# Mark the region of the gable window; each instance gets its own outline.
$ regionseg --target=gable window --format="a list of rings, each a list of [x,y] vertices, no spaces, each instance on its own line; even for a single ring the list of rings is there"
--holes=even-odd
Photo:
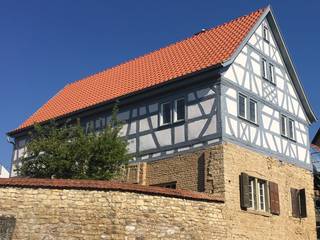
[[[267,72],[267,63],[266,59],[263,58],[262,61],[262,76],[264,79],[268,79]]]
[[[174,122],[177,122],[185,120],[185,102],[184,98],[179,99],[175,100],[174,107]]]
[[[254,100],[240,93],[239,92],[238,99],[238,116],[243,119],[247,120],[253,123],[257,124],[257,101]]]
[[[269,64],[269,81],[273,83],[275,82],[274,70],[274,66],[270,63]]]
[[[281,115],[281,135],[290,139],[293,140],[295,139],[295,133],[294,120],[284,115]]]
[[[268,26],[265,24],[263,27],[263,39],[267,42],[269,42],[270,39]]]
[[[160,119],[160,124],[161,126],[170,124],[171,122],[171,103],[169,102],[165,102],[167,103],[163,103],[161,104]]]

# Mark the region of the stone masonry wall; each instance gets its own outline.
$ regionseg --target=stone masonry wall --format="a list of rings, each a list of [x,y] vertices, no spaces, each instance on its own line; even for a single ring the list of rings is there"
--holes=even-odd
[[[99,189],[99,185],[94,185],[87,189],[76,189],[80,186],[60,186],[54,182],[50,185],[36,187],[37,183],[32,183],[32,187],[20,187],[13,183],[7,186],[0,186],[0,215],[13,216],[17,219],[13,235],[13,240],[37,240],[66,239],[70,240],[77,239],[166,239],[226,239],[226,225],[222,215],[222,209],[224,205],[221,200],[217,200],[197,193],[176,191],[178,190],[153,188],[134,185],[127,188],[116,187],[110,191],[109,187]],[[142,192],[130,192],[133,190]]]
[[[274,239],[289,240],[312,240],[316,239],[315,222],[315,213],[313,197],[313,177],[311,172],[295,166],[291,164],[285,163],[271,157],[247,149],[231,143],[225,143],[223,146],[224,170],[225,176],[225,207],[223,214],[228,226],[228,239],[247,240],[247,239],[264,240]],[[254,177],[277,183],[279,188],[280,210],[280,215],[263,214],[258,212],[241,210],[240,205],[239,176],[243,171]],[[291,208],[292,210],[290,188],[296,188],[298,189],[305,188],[307,197],[306,201],[308,218],[292,218]]]

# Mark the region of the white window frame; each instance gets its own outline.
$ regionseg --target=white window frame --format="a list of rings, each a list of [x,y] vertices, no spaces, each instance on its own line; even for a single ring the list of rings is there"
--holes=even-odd
[[[287,126],[288,132],[288,137],[293,140],[295,139],[295,121],[293,119],[289,118],[288,119],[288,128]],[[290,121],[292,124],[292,130],[290,127]],[[292,137],[290,133],[290,132],[292,131]]]
[[[170,101],[166,102],[164,102],[160,104],[160,115],[159,113],[160,126],[164,126],[169,125],[172,123],[172,108],[171,104],[172,105]],[[164,105],[167,105],[165,104],[169,104],[170,108],[170,121],[168,123],[164,123],[163,121]]]
[[[247,121],[254,124],[258,125],[258,101],[257,101],[253,98],[249,97],[244,94],[239,92],[238,95],[238,117]],[[243,97],[244,99],[244,110],[245,116],[240,115],[240,97]],[[254,111],[255,117],[254,121],[251,120],[251,110],[250,106],[251,102],[255,103],[255,107]]]
[[[240,118],[247,119],[247,103],[248,97],[245,95],[241,93],[239,93],[238,96],[238,115]],[[241,116],[240,113],[240,97],[244,98],[244,116]]]
[[[256,203],[255,194],[255,178],[251,177],[249,177],[249,185],[250,189],[248,190],[252,190],[249,193],[251,196],[250,200],[252,205],[251,206],[249,209],[255,210]]]
[[[270,63],[269,64],[269,80],[270,82],[275,83],[275,78],[274,65]]]
[[[267,64],[267,60],[264,58],[263,57],[261,61],[262,67],[261,65],[262,69],[262,77],[267,80],[268,80],[268,73]]]
[[[249,106],[248,110],[249,114],[249,119],[248,119],[249,121],[257,124],[258,120],[258,105],[257,101],[253,100],[255,99],[249,98]],[[252,113],[251,110],[251,103],[254,103],[255,108],[254,109],[255,119],[253,120],[251,120]]]
[[[265,194],[266,188],[266,183],[267,185],[266,181],[258,179],[257,178],[257,183],[258,191],[257,195],[258,199],[258,210],[262,211],[266,211],[266,192]],[[263,207],[261,207],[261,205],[263,202]],[[263,201],[261,201],[261,196],[262,198]],[[261,193],[262,190],[262,195]]]
[[[252,206],[248,209],[256,211],[264,212],[268,212],[269,210],[269,198],[268,200],[269,193],[268,182],[265,180],[250,176],[249,177],[249,182],[251,190],[252,191],[248,194],[251,194],[251,199]],[[263,205],[261,208],[261,203],[263,203]],[[263,200],[262,202],[261,200],[261,196]],[[261,195],[261,191],[262,191],[262,195]]]
[[[291,118],[283,114],[281,114],[280,123],[281,130],[281,134],[282,136],[292,140],[295,140],[296,133],[295,130],[295,121]],[[292,128],[290,128],[290,121],[292,124]],[[284,127],[282,120],[284,117]],[[290,132],[292,131],[292,137],[290,133]]]
[[[185,121],[186,105],[185,98],[183,97],[181,98],[175,99],[174,102],[173,121],[176,122],[180,122]],[[184,102],[184,115],[182,119],[176,119],[178,118],[177,109],[178,101],[180,101],[183,100]]]
[[[263,31],[262,33],[263,37],[263,38],[265,41],[269,43],[270,42],[270,38],[269,27],[268,28],[267,24],[263,24],[262,32]]]

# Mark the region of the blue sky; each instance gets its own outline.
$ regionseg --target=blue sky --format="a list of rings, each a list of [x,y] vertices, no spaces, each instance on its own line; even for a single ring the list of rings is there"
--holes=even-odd
[[[0,105],[1,111],[0,138],[0,163],[8,167],[10,162],[12,146],[6,142],[5,133],[15,128],[21,123],[66,84],[148,52],[159,48],[192,35],[203,28],[209,28],[234,18],[271,4],[283,34],[301,80],[316,114],[320,116],[319,92],[320,86],[319,68],[320,38],[319,17],[320,1],[290,1],[254,1],[214,1],[210,0],[202,1],[171,0],[153,1],[141,0],[137,1],[71,0],[30,0],[26,1],[2,0],[0,4],[0,66],[1,98]],[[319,126],[319,122],[312,125],[310,132],[311,138]]]

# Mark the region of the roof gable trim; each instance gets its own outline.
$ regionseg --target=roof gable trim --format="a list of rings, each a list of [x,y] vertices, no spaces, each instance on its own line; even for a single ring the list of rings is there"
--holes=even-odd
[[[278,25],[274,15],[270,6],[265,9],[265,12],[261,15],[259,19],[251,30],[246,37],[239,46],[230,59],[223,63],[224,67],[231,65],[234,61],[245,45],[249,40],[252,35],[260,25],[265,18],[267,19],[273,32],[275,40],[278,46],[286,67],[291,78],[294,86],[297,92],[301,102],[304,110],[308,118],[310,124],[318,120],[311,107],[306,95],[303,87],[298,76],[290,56],[284,40],[282,36]]]

